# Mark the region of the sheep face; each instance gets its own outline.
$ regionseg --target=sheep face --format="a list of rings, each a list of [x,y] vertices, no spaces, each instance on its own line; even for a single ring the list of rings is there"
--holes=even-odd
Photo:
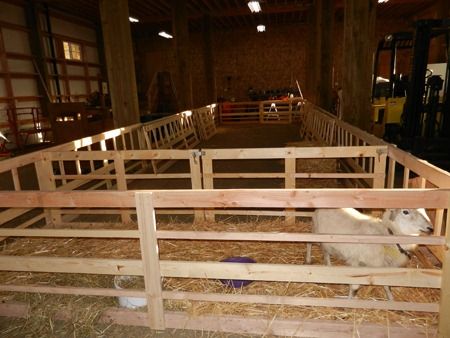
[[[417,236],[423,233],[431,233],[433,230],[433,226],[430,221],[430,220],[425,211],[422,207],[421,209],[387,209],[383,218],[388,219],[393,223],[394,229],[392,229],[396,234],[400,234]]]

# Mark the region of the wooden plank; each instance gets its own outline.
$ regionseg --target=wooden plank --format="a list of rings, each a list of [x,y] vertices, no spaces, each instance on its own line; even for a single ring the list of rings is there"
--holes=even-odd
[[[94,230],[84,229],[80,230],[74,229],[29,229],[7,228],[9,229],[2,228],[0,231],[0,236],[11,237],[47,237],[54,238],[63,237],[90,238],[139,238],[139,232],[136,230]]]
[[[394,325],[390,324],[389,326],[364,322],[324,320],[286,319],[278,316],[270,318],[228,315],[193,315],[183,312],[173,312],[167,311],[165,315],[167,328],[186,330],[210,331],[215,333],[222,332],[250,335],[298,337],[309,338],[313,337],[320,338],[330,338],[334,337],[345,338],[363,337],[380,338],[384,337],[395,338],[424,338],[436,335],[436,329],[432,327],[422,328]],[[146,326],[147,319],[145,313],[120,309],[112,309],[105,312],[102,319],[107,323],[112,323],[127,325]]]
[[[36,215],[36,216],[32,218],[27,220],[28,221],[23,222],[14,228],[15,229],[24,229],[36,223],[45,218],[45,214],[43,212],[42,214]],[[9,237],[8,235],[0,235],[0,241],[2,241]],[[1,230],[3,230],[2,228]]]
[[[114,159],[114,165],[116,180],[117,190],[122,191],[127,191],[127,181],[125,177],[126,172],[125,171],[125,163],[123,158],[122,158],[120,153],[116,153],[116,155]],[[121,216],[121,219],[123,223],[129,223],[132,221],[129,213],[125,210],[121,210],[120,212]]]
[[[40,161],[35,162],[35,166],[38,183],[40,191],[52,191],[56,190],[56,185],[55,181],[53,177],[53,169],[51,161],[50,161],[44,157]],[[47,224],[51,224],[61,222],[61,215],[58,209],[53,208],[48,210],[44,210],[45,215]]]
[[[412,155],[393,146],[389,146],[388,151],[388,156],[407,168],[411,171],[417,174],[436,186],[442,188],[450,188],[450,173],[416,157]]]
[[[160,149],[156,150],[133,150],[107,151],[80,151],[76,152],[70,151],[44,151],[43,153],[44,157],[54,161],[59,160],[112,160],[118,155],[125,160],[138,160],[161,159],[189,159],[191,155],[192,150],[174,149]]]
[[[288,189],[295,189],[296,187],[296,180],[295,176],[296,170],[296,159],[294,158],[286,158],[285,161],[285,188]],[[287,224],[292,225],[295,223],[295,215],[292,213],[295,212],[295,209],[291,208],[287,209],[286,210],[286,217],[285,219]]]
[[[375,208],[389,207],[394,208],[447,208],[449,199],[449,191],[444,189],[392,189],[295,189],[241,189],[237,190],[225,189],[217,189],[213,190],[161,190],[153,191],[155,208],[231,207],[236,208],[246,207],[259,208],[319,208],[323,207],[332,208],[348,207]],[[27,191],[13,192],[0,192],[0,205],[7,208],[34,207],[60,208],[67,207],[91,208],[94,206],[102,208],[131,208],[135,207],[134,197],[135,191],[78,191],[67,191],[46,192]]]
[[[402,188],[407,189],[409,188],[410,172],[409,168],[405,167],[404,170],[403,175]]]
[[[447,229],[445,237],[446,241],[445,249],[443,255],[442,271],[442,275],[440,305],[439,313],[440,313],[439,319],[438,332],[438,336],[443,338],[450,336],[450,322],[448,319],[450,316],[450,249],[450,230],[448,229],[450,222],[450,212],[447,208],[447,214],[446,221]]]
[[[199,155],[203,154],[198,150],[194,149],[191,153],[191,156],[189,160],[191,182],[191,186],[193,190],[199,190],[203,189],[202,181],[201,164],[201,160]],[[205,220],[204,210],[200,209],[196,209],[194,212],[195,220],[196,222],[200,222]]]
[[[384,151],[378,151],[378,156],[376,156],[373,165],[373,171],[375,175],[373,181],[372,187],[375,188],[384,188],[385,186],[385,177],[386,165],[387,153],[387,149],[382,150]],[[368,170],[372,170],[372,165],[370,165],[370,169]]]
[[[121,297],[137,297],[141,298],[145,297],[145,291],[141,290],[131,289],[122,289],[100,288],[89,287],[51,286],[45,286],[37,284],[18,285],[4,284],[0,284],[0,291],[5,292],[15,292],[38,293],[56,294],[73,295],[96,296]],[[0,312],[0,316],[2,316],[1,311]]]
[[[211,156],[207,156],[210,150],[204,150],[204,153],[202,157],[201,156],[203,175],[203,189],[214,189],[213,168],[213,162]],[[209,210],[205,210],[205,217],[206,221],[213,222],[215,221],[215,215],[214,211]]]
[[[272,304],[292,306],[312,306],[340,308],[369,309],[408,311],[439,312],[439,305],[436,303],[422,303],[394,301],[379,301],[342,298],[297,297],[289,296],[257,295],[238,294],[203,293],[189,292],[165,291],[163,293],[164,299],[179,300],[191,300],[205,302],[249,303],[258,304]]]
[[[387,152],[387,148],[383,146],[364,147],[360,146],[353,146],[351,147],[295,147],[273,148],[260,148],[219,149],[204,149],[206,158],[217,159],[252,159],[305,158],[331,158],[374,157]]]
[[[112,107],[114,113],[113,117],[115,126],[119,127],[125,126],[139,122],[139,110],[134,62],[133,49],[130,28],[128,2],[127,0],[99,0],[100,13],[104,43],[104,48],[107,67]]]
[[[436,336],[436,328],[432,326],[426,328],[391,324],[388,326],[363,322],[354,322],[314,319],[310,320],[298,319],[289,319],[281,317],[271,318],[265,318],[253,316],[219,315],[205,315],[193,316],[186,312],[179,312],[167,311],[164,316],[168,328],[184,330],[191,330],[245,334],[272,335],[276,336],[329,338],[334,337],[344,338],[363,337],[381,338],[387,336],[391,338],[423,338]],[[145,312],[119,308],[107,308],[100,318],[100,322],[111,324],[141,326],[147,326],[148,317]],[[0,315],[4,316],[24,318],[28,317],[30,309],[28,304],[17,302],[0,303]],[[62,308],[55,316],[67,321],[70,316],[65,315],[71,310]]]
[[[32,209],[24,208],[16,208],[14,209],[7,209],[0,212],[0,219],[2,224],[6,223],[14,219],[15,218],[20,216],[26,213]]]
[[[214,279],[244,279],[264,281],[349,284],[374,285],[382,285],[412,287],[441,288],[441,271],[437,270],[402,268],[372,268],[337,266],[332,268],[325,266],[286,264],[265,264],[261,263],[253,264],[240,264],[219,262],[167,261],[161,260],[159,264],[161,273],[157,278],[164,277]],[[141,260],[73,258],[40,257],[30,256],[25,257],[13,256],[1,256],[0,261],[0,270],[9,271],[75,273],[98,274],[131,275],[143,275],[143,265]]]
[[[297,173],[292,176],[296,178],[355,178],[368,178],[372,179],[375,178],[382,179],[385,175],[382,173],[377,174],[369,173]],[[223,179],[228,178],[285,178],[287,174],[279,172],[281,173],[213,173],[212,176],[214,178],[219,178]]]
[[[389,163],[388,172],[387,183],[386,188],[390,189],[394,188],[395,182],[395,173],[396,161],[393,159],[389,157]]]
[[[316,234],[306,233],[287,233],[249,232],[234,232],[224,231],[220,232],[214,231],[176,231],[158,230],[157,235],[158,239],[179,239],[202,240],[237,241],[263,241],[286,242],[297,242],[338,243],[370,243],[393,244],[413,244],[436,245],[443,245],[445,241],[444,237],[438,236],[393,236],[363,235]],[[4,233],[0,228],[0,234]]]
[[[382,208],[384,207],[401,208],[407,207],[412,208],[441,208],[447,205],[449,196],[447,190],[411,189],[396,189],[392,190],[382,189],[263,189],[241,189],[237,190],[223,189],[192,191],[186,190],[168,191],[153,191],[155,207],[212,207],[232,207],[236,208],[245,207],[288,208],[297,207],[313,208],[328,207],[334,208],[349,207]]]
[[[132,191],[121,192],[117,191],[67,191],[45,192],[28,191],[14,192],[2,192],[0,194],[0,205],[13,208],[26,206],[31,208],[34,207],[57,208],[69,207],[90,208],[94,206],[106,208],[124,208],[135,207],[134,192]]]
[[[136,195],[136,206],[140,237],[140,243],[144,276],[146,297],[148,306],[149,326],[154,329],[161,330],[165,329],[164,310],[162,295],[162,286],[159,256],[159,250],[156,232],[156,224],[155,211],[153,204],[152,195],[148,193],[138,193]]]
[[[75,273],[98,274],[125,275],[143,275],[142,260],[112,259],[73,258],[48,257],[30,256],[19,257],[21,256],[8,256],[2,255],[0,258],[0,270],[7,271],[49,272],[60,273]]]
[[[331,269],[327,266],[283,264],[244,263],[240,264],[217,262],[169,261],[160,261],[161,273],[164,277],[191,278],[236,279],[247,279],[257,281],[274,281],[320,283],[353,284],[370,285],[382,285],[412,287],[441,288],[441,270],[395,268],[372,268],[358,267],[336,266]]]

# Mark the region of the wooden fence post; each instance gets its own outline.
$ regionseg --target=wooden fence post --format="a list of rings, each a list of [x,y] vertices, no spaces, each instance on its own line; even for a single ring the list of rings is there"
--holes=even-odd
[[[387,148],[378,148],[377,151],[377,156],[374,160],[374,174],[375,176],[373,180],[373,188],[381,188],[381,189],[385,187],[385,178],[386,166],[387,152]]]
[[[127,185],[125,175],[126,174],[125,169],[125,163],[121,153],[117,151],[116,153],[115,151],[114,164],[116,178],[117,190],[122,191],[127,191]],[[129,211],[124,209],[123,208],[120,212],[121,216],[121,219],[123,223],[130,223],[131,221],[131,215]]]
[[[41,152],[41,160],[35,162],[35,167],[38,181],[39,189],[42,191],[56,191],[56,185],[53,172],[52,161],[47,158],[45,152]],[[60,209],[46,209],[44,212],[46,220],[47,225],[51,224],[60,223],[62,222],[62,218]]]
[[[264,104],[262,100],[259,104],[259,123],[264,123]]]
[[[449,230],[450,222],[450,204],[447,210],[446,225],[446,230],[445,237],[446,241],[444,249],[444,258],[442,264],[441,294],[440,303],[438,333],[439,338],[443,338],[450,337],[450,322],[448,319],[450,316],[450,249],[450,228]],[[450,192],[448,195],[448,199],[450,202]]]
[[[203,189],[214,189],[213,182],[213,164],[211,150],[205,150],[203,156],[201,156],[203,173]],[[210,222],[214,222],[215,220],[215,215],[214,211],[205,210],[205,219]]]
[[[295,189],[296,187],[296,180],[295,176],[296,170],[296,158],[292,158],[286,157],[285,160],[285,189]],[[286,216],[285,220],[288,225],[293,225],[295,222],[295,209],[290,208],[285,210]],[[286,152],[286,156],[288,156],[293,153],[293,152],[292,148]]]
[[[162,295],[161,274],[159,260],[159,252],[156,231],[156,225],[155,210],[153,206],[152,192],[136,192],[135,196],[138,224],[140,235],[140,243],[144,274],[146,298],[147,298],[147,310],[150,328],[158,330],[165,330],[164,310]]]
[[[202,190],[202,185],[201,168],[202,154],[201,150],[197,149],[193,149],[190,156],[189,161],[190,165],[191,181],[191,185],[193,190],[197,189],[198,190]],[[205,216],[204,209],[194,209],[194,220],[197,222],[205,220]]]

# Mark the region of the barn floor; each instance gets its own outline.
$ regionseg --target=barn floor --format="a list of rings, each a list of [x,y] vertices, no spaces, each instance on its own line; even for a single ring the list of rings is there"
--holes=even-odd
[[[94,323],[95,313],[87,317],[74,310],[75,318],[81,319],[68,325],[50,320],[46,315],[56,309],[44,310],[38,321],[39,327],[29,321],[0,318],[0,337],[65,337],[69,336],[86,337],[245,337],[254,337],[249,335],[226,334],[177,330],[168,330],[164,332],[155,332],[146,328],[115,326]],[[393,311],[363,311],[341,309],[331,313],[324,309],[324,312],[313,312],[310,308],[290,309],[279,306],[250,306],[244,307],[230,304],[228,308],[212,304],[193,304],[166,302],[166,306],[172,310],[183,309],[195,314],[244,311],[248,314],[272,316],[280,315],[296,317],[347,320],[355,322],[364,321],[378,321],[425,327],[435,325],[437,316],[432,314],[403,314]],[[231,255],[245,255],[253,257],[257,262],[304,264],[304,244],[280,243],[258,245],[223,243],[223,245],[200,245],[191,241],[161,241],[161,254],[163,259],[185,259],[188,251],[190,260],[220,260]],[[79,257],[102,257],[115,258],[124,257],[135,258],[139,257],[139,241],[112,240],[42,239],[21,239],[15,241],[9,240],[1,249],[2,254],[60,255],[65,253]],[[233,148],[282,147],[300,141],[298,125],[238,125],[230,127],[220,127],[214,137],[198,146],[200,148]],[[245,291],[254,294],[269,293],[283,295],[297,295],[327,297],[341,297],[347,295],[348,286],[329,287],[276,283],[253,282]],[[217,280],[203,281],[166,279],[163,287],[168,290],[186,290],[202,292],[232,292]],[[18,274],[14,276],[0,273],[0,283],[11,282],[14,277],[25,283],[71,284],[80,282],[68,276],[54,276],[52,280],[45,281],[46,274]],[[239,224],[235,223],[226,225],[235,231],[245,231],[245,226],[254,231],[257,226],[259,231],[287,231],[281,221],[275,220],[271,223],[265,222]],[[394,294],[397,300],[406,300],[418,297],[424,301],[436,301],[439,296],[438,290],[425,294],[394,288]],[[96,297],[68,297],[56,299],[57,304],[67,303],[75,308],[76,303],[84,304],[95,309],[102,306],[96,303]],[[50,304],[55,304],[55,296],[47,295],[20,295],[20,301],[29,301],[34,309],[39,309],[47,300]],[[382,288],[372,287],[365,287],[360,290],[360,298],[383,300],[385,296]],[[86,279],[80,281],[87,286],[110,287],[113,278],[109,276],[98,276],[98,280]],[[159,189],[178,188],[170,183],[161,181],[158,188],[141,181],[129,183],[129,189],[157,188]],[[284,165],[279,160],[264,164],[264,170],[279,171]],[[314,264],[321,264],[321,255],[318,247],[314,246]],[[262,163],[247,161],[244,165],[251,172]],[[104,306],[115,306],[115,299],[108,297]],[[0,301],[15,299],[11,294],[2,294]],[[203,226],[207,227],[225,227],[222,223]],[[304,231],[308,232],[309,224],[303,223]],[[420,265],[418,261],[413,260],[412,266]],[[258,187],[253,184],[238,187]],[[274,187],[280,187],[278,182],[273,182]],[[228,167],[230,163],[223,162],[223,166]],[[161,225],[170,228],[173,224]],[[175,165],[169,170],[177,170]],[[87,318],[87,324],[81,321]],[[116,250],[120,246],[124,250]]]

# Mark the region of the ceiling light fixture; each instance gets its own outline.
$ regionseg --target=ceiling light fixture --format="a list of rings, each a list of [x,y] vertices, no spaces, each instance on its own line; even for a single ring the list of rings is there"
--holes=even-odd
[[[378,0],[378,3],[386,3],[390,0]]]
[[[257,32],[265,32],[266,28],[265,25],[258,25],[257,28]]]
[[[129,17],[129,21],[133,23],[139,22],[139,20],[138,19],[133,17]]]
[[[248,4],[248,6],[251,12],[253,13],[257,13],[261,11],[261,7],[259,1],[249,1]]]
[[[173,37],[172,35],[164,31],[161,31],[157,34],[160,36],[167,39],[172,39]]]

